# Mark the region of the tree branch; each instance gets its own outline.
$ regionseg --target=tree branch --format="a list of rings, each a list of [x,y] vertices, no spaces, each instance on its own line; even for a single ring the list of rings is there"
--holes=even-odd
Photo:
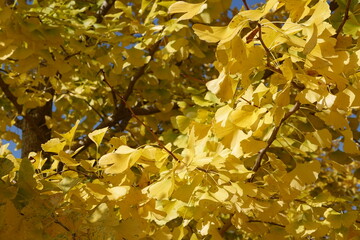
[[[252,223],[250,222],[257,223],[265,223],[271,225],[278,226],[284,228],[286,227],[284,225],[273,222],[268,221],[254,220],[249,220],[248,222]]]
[[[111,9],[115,2],[115,0],[105,0],[100,7],[101,8],[97,11],[96,16],[97,20],[96,23],[100,23],[102,22],[104,17],[109,11]]]
[[[18,104],[17,99],[10,90],[9,87],[9,85],[4,82],[1,75],[0,76],[0,87],[4,93],[5,95],[15,107],[17,111],[18,114],[24,117],[24,119],[28,122],[30,126],[34,131],[36,135],[39,139],[44,141],[45,139],[45,138],[41,133],[39,130],[39,128],[35,123],[33,119],[26,114],[22,114],[23,109],[22,105]]]
[[[104,119],[96,129],[100,129],[102,128],[109,127],[109,128],[113,127],[120,122],[120,131],[124,131],[127,125],[133,114],[131,111],[133,109],[126,107],[126,101],[132,93],[135,85],[139,78],[145,74],[146,69],[153,57],[159,46],[160,46],[161,40],[158,40],[149,50],[149,55],[151,58],[149,62],[140,68],[138,70],[135,74],[131,79],[127,89],[124,96],[122,96],[117,92],[115,90],[107,81],[104,74],[103,77],[104,82],[110,87],[114,98],[114,94],[118,95],[122,101],[119,107],[115,105],[114,113],[110,116]],[[73,157],[84,151],[86,149],[93,143],[89,137],[87,136],[84,140],[80,140],[77,145],[76,143],[72,148],[73,152],[82,147]]]
[[[132,113],[133,111],[135,115],[139,116],[150,115],[155,114],[161,112],[155,105],[144,105],[146,106],[138,107],[133,107],[132,109]],[[172,109],[172,110],[177,109],[179,108],[177,104],[175,104]]]
[[[138,80],[139,80],[141,76],[143,76],[147,67],[153,58],[155,53],[159,47],[161,42],[161,40],[158,40],[149,50],[149,55],[151,58],[148,63],[139,68],[136,74],[132,77],[125,93],[123,97],[122,95],[122,99],[126,102],[132,93],[135,85]],[[124,104],[123,101],[122,104]]]
[[[271,59],[270,61],[271,56],[272,56],[270,51],[269,49],[264,42],[262,38],[262,32],[261,25],[262,24],[258,23],[258,27],[259,31],[258,30],[259,35],[258,40],[259,38],[260,42],[262,45],[266,53],[267,59],[267,66],[271,68],[273,68],[273,66],[271,64]]]
[[[336,31],[336,33],[334,36],[336,39],[342,30],[345,24],[349,17],[349,11],[351,3],[351,0],[347,0],[345,11],[344,17],[341,23]]]
[[[180,161],[174,154],[171,150],[167,149],[167,148],[160,140],[151,128],[147,125],[136,115],[132,109],[127,106],[127,103],[125,99],[117,92],[116,92],[122,101],[124,108],[125,109],[129,110],[131,112],[131,116],[135,118],[138,122],[144,126],[147,131],[151,133],[156,142],[158,143],[159,147],[163,149],[177,161],[180,162]],[[109,86],[112,88],[112,87],[104,78],[104,80],[107,84]]]
[[[225,236],[225,234],[233,225],[231,221],[231,220],[233,216],[233,214],[231,214],[229,218],[230,219],[227,219],[223,226],[219,229],[219,232],[220,236],[224,238]]]
[[[4,93],[6,97],[10,100],[15,107],[19,115],[23,114],[22,113],[22,107],[21,105],[17,103],[17,99],[12,93],[9,88],[9,84],[8,86],[3,80],[1,74],[0,77],[0,87]]]
[[[256,173],[261,166],[261,162],[266,153],[274,141],[275,141],[277,134],[281,127],[284,122],[299,109],[301,105],[300,102],[296,102],[292,109],[288,112],[285,115],[281,120],[278,126],[274,128],[274,129],[269,139],[268,139],[266,147],[261,150],[260,151],[255,161],[255,163],[252,169],[252,170],[254,173],[248,181],[251,182],[253,182]]]
[[[250,10],[250,7],[248,5],[246,0],[242,0],[242,1],[244,5],[246,10]]]

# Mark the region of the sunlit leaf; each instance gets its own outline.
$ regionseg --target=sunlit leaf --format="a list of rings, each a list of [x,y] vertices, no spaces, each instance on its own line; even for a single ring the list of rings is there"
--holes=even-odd
[[[104,127],[106,128],[99,129],[92,132],[88,135],[91,140],[95,143],[97,147],[99,147],[102,140],[105,134],[108,129],[108,127]]]

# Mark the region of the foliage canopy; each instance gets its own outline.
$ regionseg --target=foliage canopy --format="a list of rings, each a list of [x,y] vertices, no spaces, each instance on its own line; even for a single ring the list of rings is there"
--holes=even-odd
[[[245,1],[242,9],[230,9],[231,0],[177,1],[153,0],[100,0],[14,1],[9,0],[0,2],[0,115],[0,134],[2,139],[15,141],[22,150],[22,159],[14,157],[4,143],[0,149],[0,239],[37,239],[350,239],[360,239],[359,199],[360,159],[359,149],[360,93],[360,4],[358,0],[272,0],[250,8]],[[20,135],[8,130],[8,126],[16,126],[22,130]]]

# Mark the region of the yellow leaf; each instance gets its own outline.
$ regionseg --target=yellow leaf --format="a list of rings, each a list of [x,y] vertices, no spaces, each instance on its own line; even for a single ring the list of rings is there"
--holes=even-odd
[[[74,137],[75,133],[79,123],[81,122],[78,119],[75,124],[71,129],[69,132],[63,134],[59,134],[65,139],[67,145],[70,146],[71,146],[72,141]]]
[[[218,97],[225,101],[231,99],[234,95],[237,82],[233,79],[224,71],[222,71],[218,77],[219,78],[210,81],[206,83],[208,90],[215,94]]]
[[[93,192],[100,195],[111,195],[111,193],[107,190],[105,185],[96,183],[92,183],[88,182],[87,184],[86,182],[86,186]]]
[[[315,160],[310,162],[302,164],[297,164],[296,168],[287,174],[283,179],[285,183],[290,183],[290,186],[295,189],[299,190],[303,190],[306,184],[310,184],[314,182],[315,182],[318,177],[320,170],[321,165],[320,165],[319,161]]]
[[[55,139],[51,139],[45,143],[41,145],[42,149],[46,152],[50,152],[59,153],[61,151],[62,151],[66,144],[66,142],[61,140],[58,138],[53,138]]]
[[[141,151],[136,150],[124,145],[118,148],[114,153],[109,153],[103,156],[99,159],[99,166],[104,167],[105,167],[105,173],[114,174],[122,173],[123,172],[128,169],[139,159],[141,155]]]
[[[310,11],[309,7],[307,7],[307,6],[310,1],[311,0],[280,0],[280,3],[285,3],[285,9],[290,13],[290,17],[293,22],[297,22],[306,16]]]
[[[316,144],[323,148],[331,148],[332,142],[332,136],[328,129],[323,128],[325,129],[318,130],[306,136],[306,138],[314,144]]]
[[[257,153],[262,149],[266,147],[266,142],[253,139],[252,137],[241,142],[241,146],[245,154],[249,154],[252,155]]]
[[[184,13],[178,20],[178,21],[190,19],[194,17],[196,15],[202,12],[207,6],[206,1],[200,2],[202,3],[198,3],[192,4],[194,3],[189,3],[182,1],[177,1],[177,2],[173,4],[169,7],[168,12],[169,14],[180,13]]]
[[[106,189],[113,195],[109,196],[108,195],[109,200],[118,200],[126,195],[129,191],[130,187],[128,186],[118,186],[110,188]]]
[[[180,132],[184,133],[187,132],[189,125],[191,121],[191,119],[185,116],[183,116],[179,115],[181,116],[176,116],[176,120],[177,128],[178,128]]]
[[[304,29],[307,34],[307,38],[305,46],[303,52],[303,54],[307,55],[308,54],[313,50],[317,43],[318,31],[318,30],[316,25],[314,24],[309,27],[305,27]]]
[[[106,128],[99,129],[94,131],[88,135],[91,140],[95,143],[98,148],[100,144],[108,128],[109,127],[104,127]]]
[[[260,109],[254,106],[250,105],[243,105],[242,107],[235,110],[230,114],[230,121],[240,128],[241,129],[247,129],[251,128],[254,123],[258,121],[261,116],[266,112],[266,108],[260,108]]]
[[[159,200],[160,199],[165,199],[169,198],[174,190],[174,178],[173,173],[169,173],[162,178],[149,186],[143,189],[143,192],[148,192],[148,195],[151,197]]]
[[[349,129],[346,130],[341,132],[344,137],[344,150],[346,153],[355,154],[359,154],[359,150],[357,145],[354,141],[353,138],[353,134],[351,130]]]
[[[232,20],[228,26],[219,27],[215,26],[213,27],[205,25],[199,24],[197,24],[193,25],[193,29],[196,35],[202,40],[213,43],[220,41],[223,43],[229,41],[238,34],[239,31],[248,24],[248,20],[243,17],[239,15],[236,15]]]
[[[290,89],[291,88],[287,87],[286,88],[282,90],[282,91],[275,95],[277,97],[274,99],[277,105],[281,107],[286,106],[290,104]]]
[[[59,156],[53,156],[58,160],[61,162],[63,162],[66,166],[71,167],[80,165],[80,163],[76,161],[76,160],[72,158],[70,154],[65,153],[64,151],[60,151],[58,155]]]
[[[150,59],[152,57],[148,56],[144,56],[144,52],[145,51],[134,48],[130,48],[132,49],[127,49],[125,53],[126,60],[133,66],[136,67],[140,67],[147,63]]]
[[[245,17],[252,21],[257,21],[259,20],[268,13],[273,8],[278,4],[278,0],[269,0],[259,11],[258,9],[254,10],[252,10],[242,11],[238,14]]]

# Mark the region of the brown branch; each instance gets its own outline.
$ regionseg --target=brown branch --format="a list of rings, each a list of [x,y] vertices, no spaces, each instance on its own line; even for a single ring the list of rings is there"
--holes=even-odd
[[[132,113],[133,111],[135,115],[139,116],[150,115],[155,114],[161,112],[155,105],[149,105],[151,106],[134,107],[132,109]]]
[[[266,153],[272,144],[275,140],[277,136],[277,134],[281,127],[284,122],[299,109],[301,105],[300,102],[296,102],[292,109],[288,112],[285,115],[281,120],[278,126],[275,127],[269,139],[268,139],[266,147],[261,150],[260,151],[258,154],[257,158],[256,158],[254,166],[253,165],[252,170],[254,173],[248,181],[251,182],[253,182],[256,173],[261,166],[261,162],[264,157],[266,154]]]
[[[278,226],[284,228],[286,227],[284,225],[273,222],[268,221],[254,220],[249,220],[248,222],[252,223],[250,222],[257,223],[265,223],[271,225]]]
[[[89,103],[91,102],[89,102],[85,99],[83,99],[90,108],[91,108],[103,121],[106,116],[104,116],[95,108]]]
[[[227,231],[233,226],[231,220],[233,216],[233,214],[231,214],[229,218],[219,230],[219,232],[220,236],[224,238]]]
[[[78,51],[78,52],[68,55],[64,58],[65,61],[70,59],[70,58],[75,56],[81,54],[81,51]]]
[[[141,67],[131,79],[128,87],[123,98],[106,80],[105,75],[103,75],[103,79],[105,83],[109,86],[113,94],[118,95],[123,100],[120,106],[115,106],[114,113],[110,116],[104,119],[100,124],[95,130],[107,127],[112,128],[121,121],[120,125],[121,131],[125,130],[128,123],[131,118],[131,111],[126,106],[126,102],[125,97],[129,98],[133,91],[135,84],[141,76],[143,76],[148,65],[153,58],[153,56],[160,45],[161,40],[157,41],[149,50],[149,54],[151,58],[148,63]],[[87,136],[84,140],[80,140],[77,144],[72,147],[73,152],[82,147],[75,155],[74,153],[73,157],[77,156],[78,154],[82,152],[86,149],[93,143],[89,137]]]
[[[262,24],[258,23],[259,35],[258,39],[259,39],[266,53],[267,59],[267,66],[271,68],[272,67],[270,57],[272,56],[270,51],[269,49],[264,42],[262,38],[262,34],[261,25]]]
[[[155,105],[144,105],[146,106],[138,107],[133,107],[132,110],[135,114],[135,115],[139,116],[150,115],[155,114],[161,112]],[[175,104],[172,109],[173,110],[177,109],[180,107],[176,104]]]
[[[242,1],[244,5],[246,10],[250,10],[250,7],[248,5],[246,0],[242,0]]]
[[[173,152],[166,148],[166,147],[159,139],[152,129],[148,126],[136,115],[132,109],[127,106],[127,103],[123,96],[122,96],[117,92],[114,90],[116,93],[120,98],[122,100],[123,106],[131,112],[131,116],[133,117],[141,124],[146,128],[146,130],[150,132],[155,140],[158,144],[158,145],[172,156],[176,161],[180,162],[180,160],[175,156]],[[106,79],[104,79],[104,80],[109,87],[113,89],[113,87],[108,83]]]
[[[342,30],[346,22],[349,18],[349,11],[351,3],[351,0],[347,0],[345,11],[344,17],[341,23],[336,31],[336,33],[334,36],[336,39]]]
[[[114,106],[117,107],[118,107],[118,103],[117,99],[116,94],[113,88],[112,89],[110,85],[109,87],[110,87],[113,100]],[[105,73],[103,69],[101,69],[98,73],[98,74],[101,73],[104,80],[105,78],[106,80],[106,77]]]
[[[59,225],[68,232],[71,233],[72,237],[73,240],[77,239],[76,238],[76,233],[72,233],[72,231],[66,226],[61,222],[59,220],[55,219],[54,223],[58,224]]]
[[[100,23],[102,22],[104,17],[109,11],[111,9],[115,2],[115,0],[105,0],[100,7],[101,8],[97,11],[96,16],[97,20],[96,23]]]
[[[139,68],[137,72],[131,79],[127,89],[124,95],[125,96],[121,96],[122,99],[126,101],[127,101],[131,94],[132,94],[134,87],[136,83],[140,78],[140,77],[144,75],[146,69],[151,61],[154,57],[155,52],[157,51],[160,45],[161,41],[162,40],[158,40],[149,50],[149,55],[151,58],[148,63]]]
[[[202,79],[197,78],[186,74],[184,73],[179,74],[183,77],[187,78],[194,81],[199,82],[203,84],[207,82],[206,81]]]
[[[260,108],[258,105],[254,104],[253,104],[248,100],[241,96],[240,99],[241,99],[250,105],[254,106],[255,107]]]
[[[12,93],[9,88],[9,84],[8,86],[3,80],[1,74],[0,77],[0,87],[4,93],[6,97],[10,100],[15,107],[19,115],[23,114],[22,113],[22,109],[23,109],[21,105],[19,103],[18,105],[17,99]]]

